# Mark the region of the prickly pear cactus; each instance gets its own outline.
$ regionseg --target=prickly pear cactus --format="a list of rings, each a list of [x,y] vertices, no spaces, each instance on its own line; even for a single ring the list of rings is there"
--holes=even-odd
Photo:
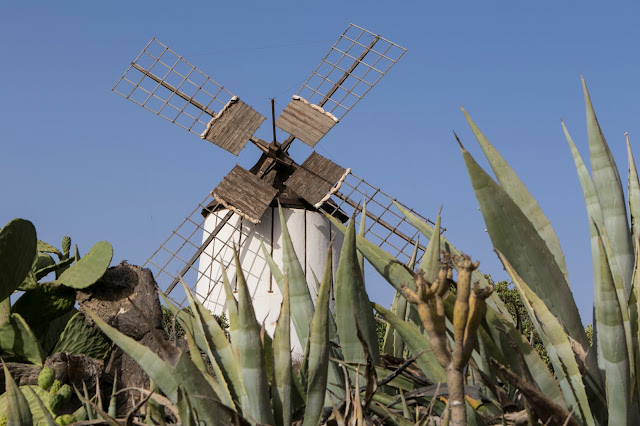
[[[57,424],[62,426],[69,425],[76,422],[78,420],[77,419],[74,415],[70,414],[66,414],[64,415],[59,416],[54,420]]]
[[[0,301],[10,296],[21,284],[31,269],[36,253],[37,241],[35,228],[31,222],[21,219],[14,219],[0,230],[0,276],[2,279],[0,286]]]
[[[54,382],[55,378],[55,373],[53,369],[49,367],[44,367],[41,371],[38,376],[38,386],[44,390],[48,390]]]
[[[70,252],[71,246],[71,238],[67,236],[64,236],[62,240],[62,248],[64,257],[68,257]]]
[[[96,281],[102,277],[110,265],[113,254],[113,248],[108,242],[104,241],[95,244],[91,249],[88,254],[83,257],[62,273],[55,282],[75,289],[83,289],[93,285]]]
[[[70,385],[69,384],[65,384],[60,387],[58,394],[62,396],[63,398],[63,402],[66,404],[71,399],[72,395],[72,389]]]
[[[49,409],[54,415],[57,414],[60,409],[64,404],[64,400],[62,396],[63,395],[57,394],[59,393],[55,393],[50,396],[49,403]]]
[[[35,289],[25,292],[16,302],[12,308],[12,312],[20,314],[34,331],[39,327],[45,326],[48,322],[63,315],[73,309],[75,302],[75,291],[67,287],[53,284],[40,284]]]
[[[60,381],[56,380],[54,380],[54,381],[49,389],[49,393],[51,394],[55,394],[59,391],[62,386],[62,384]]]
[[[83,354],[96,359],[105,360],[110,353],[111,347],[111,341],[98,329],[86,323],[83,313],[76,313],[68,322],[53,350],[54,353],[59,352],[64,352],[70,354]]]

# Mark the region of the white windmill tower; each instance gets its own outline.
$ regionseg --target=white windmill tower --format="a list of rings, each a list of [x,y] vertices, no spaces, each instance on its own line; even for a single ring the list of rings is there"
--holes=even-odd
[[[214,315],[225,311],[225,297],[221,279],[222,267],[234,277],[233,246],[238,247],[242,269],[253,297],[256,317],[265,323],[267,331],[273,331],[281,303],[281,295],[260,248],[263,242],[277,263],[282,259],[281,231],[277,208],[280,203],[297,254],[307,274],[321,275],[329,242],[334,238],[334,256],[338,255],[342,237],[332,226],[325,213],[344,220],[353,215],[360,222],[362,199],[367,199],[367,222],[366,236],[402,260],[408,260],[417,241],[418,231],[409,224],[393,205],[393,199],[333,162],[314,152],[300,165],[287,154],[292,142],[297,139],[312,147],[377,83],[407,50],[394,43],[351,23],[278,118],[273,120],[273,141],[269,143],[253,136],[266,118],[260,114],[157,40],[152,39],[113,88],[115,92],[237,156],[249,140],[263,153],[259,161],[248,171],[237,165],[191,213],[144,265],[152,270],[161,289],[181,306],[185,301],[178,284],[181,276]],[[275,126],[290,134],[283,142],[276,141]],[[309,287],[313,297],[317,289]]]

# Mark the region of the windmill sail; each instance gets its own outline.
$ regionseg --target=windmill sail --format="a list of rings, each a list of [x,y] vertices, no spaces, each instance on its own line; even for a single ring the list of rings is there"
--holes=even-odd
[[[276,126],[312,147],[369,92],[388,71],[393,67],[406,51],[406,49],[363,28],[350,24],[290,102],[276,122]]]
[[[240,152],[266,118],[243,102],[221,85],[199,70],[165,45],[153,38],[131,64],[112,89],[116,93],[146,109],[236,155]]]

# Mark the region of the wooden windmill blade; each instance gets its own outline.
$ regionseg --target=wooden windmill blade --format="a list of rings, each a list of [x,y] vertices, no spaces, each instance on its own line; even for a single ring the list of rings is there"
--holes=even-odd
[[[275,125],[291,135],[284,143],[286,149],[295,137],[313,148],[325,134],[358,103],[398,61],[405,53],[406,49],[382,37],[356,25],[350,24],[343,34],[337,40],[276,121]]]
[[[159,41],[153,38],[131,64],[112,89],[116,93],[146,109],[236,155],[240,152],[266,118]]]

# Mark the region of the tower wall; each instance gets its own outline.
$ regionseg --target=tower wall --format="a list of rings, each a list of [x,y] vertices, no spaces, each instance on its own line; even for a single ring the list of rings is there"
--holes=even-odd
[[[273,335],[282,300],[282,295],[262,252],[261,241],[282,270],[282,233],[277,208],[270,207],[263,216],[260,223],[256,225],[236,215],[223,227],[217,237],[206,249],[199,262],[200,274],[196,290],[198,297],[209,310],[218,316],[226,310],[226,299],[221,276],[221,265],[225,265],[233,289],[236,285],[236,271],[233,259],[233,245],[240,247],[239,254],[241,265],[252,298],[257,320],[264,323],[267,333]],[[327,250],[331,239],[335,238],[333,249],[333,272],[335,277],[343,236],[322,213],[299,209],[283,209],[284,217],[293,243],[294,249],[304,269],[312,298],[315,302],[317,291],[313,274],[321,281],[324,270]],[[227,210],[220,210],[208,216],[205,221],[205,231],[203,235],[203,242],[227,213]],[[295,352],[303,353],[296,334],[292,331],[292,346]]]

